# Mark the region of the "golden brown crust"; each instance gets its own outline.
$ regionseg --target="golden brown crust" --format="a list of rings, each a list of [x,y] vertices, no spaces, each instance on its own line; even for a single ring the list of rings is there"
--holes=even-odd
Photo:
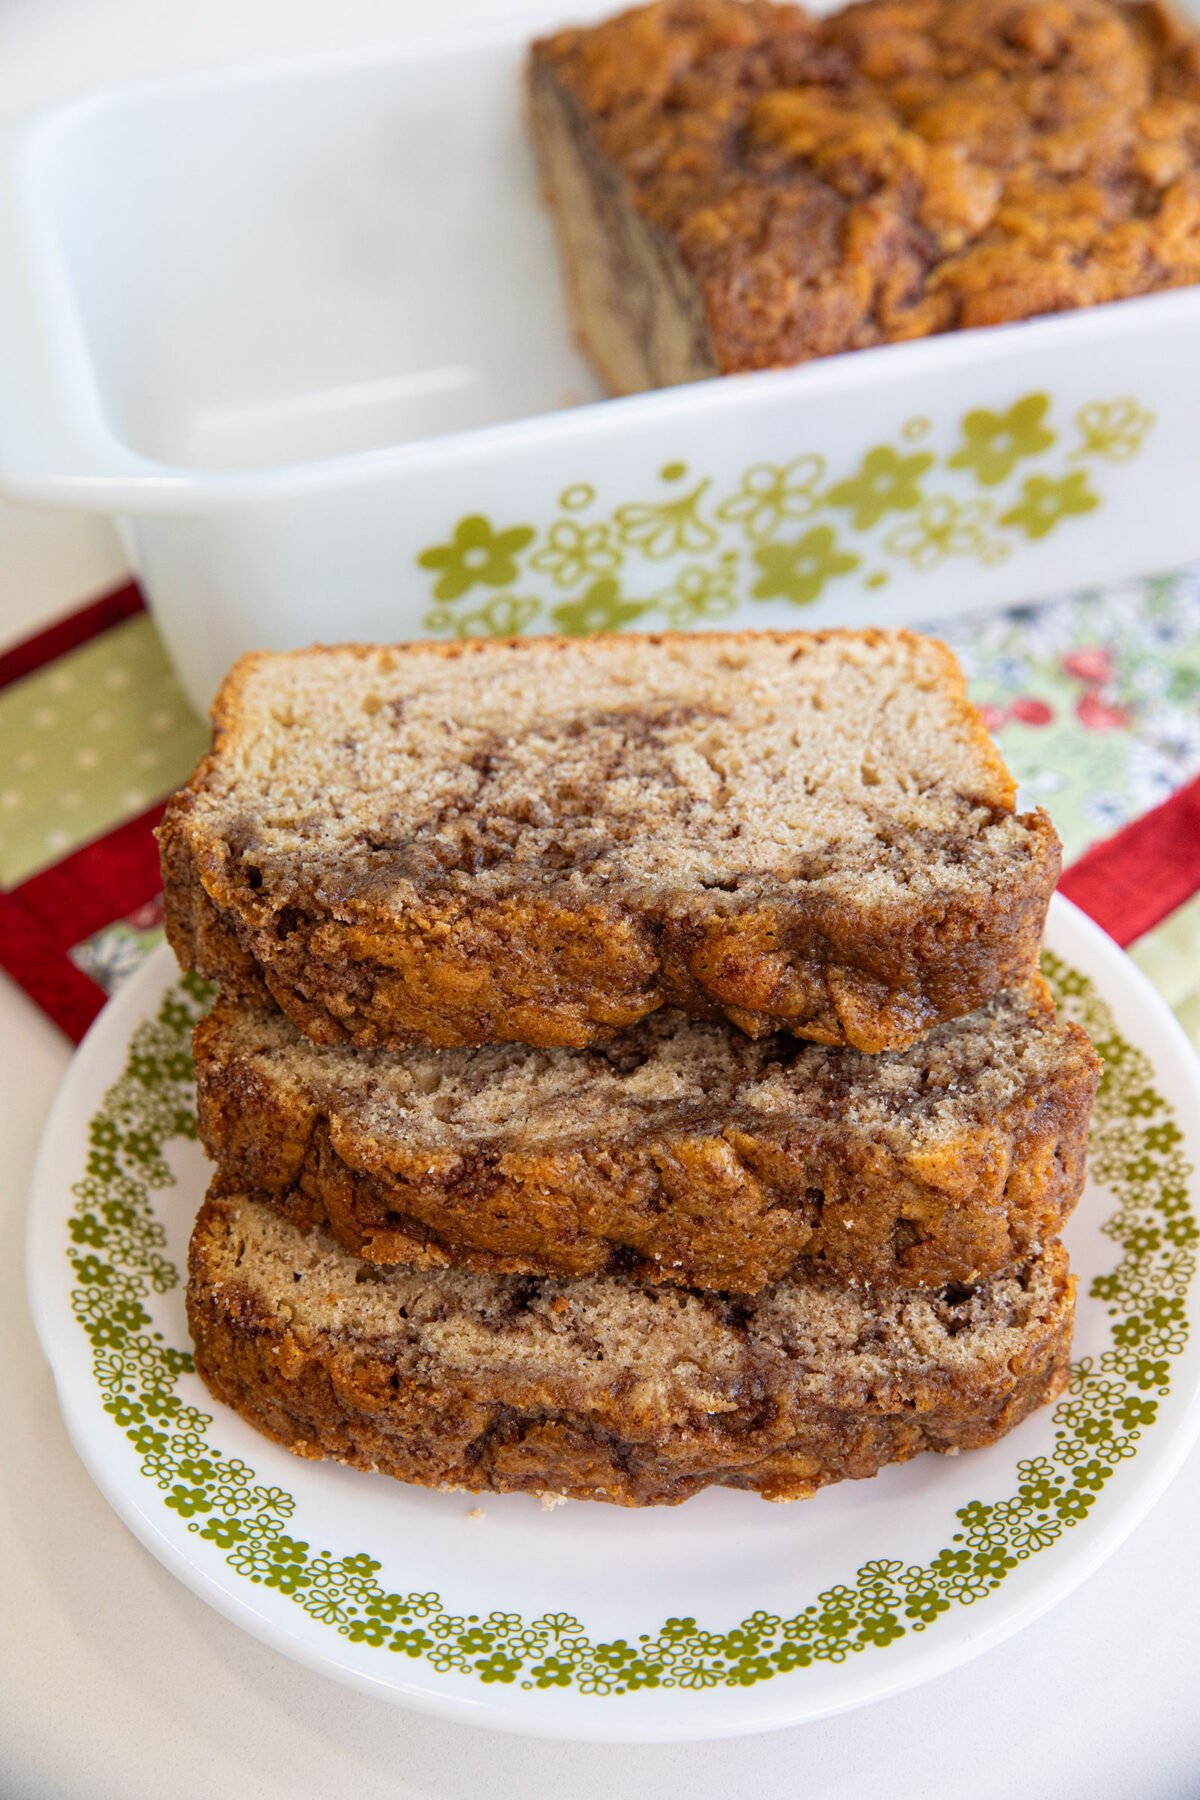
[[[401,917],[360,894],[331,899],[304,891],[254,893],[228,840],[208,829],[200,804],[227,745],[238,740],[244,687],[263,658],[244,658],[227,678],[214,707],[214,750],[168,807],[160,832],[168,938],[180,961],[248,1000],[273,1000],[313,1041],[387,1045],[421,1042],[444,1046],[504,1041],[577,1048],[598,1041],[664,1006],[730,1020],[752,1035],[782,1028],[824,1044],[850,1044],[869,1052],[911,1044],[939,1020],[969,1012],[1005,987],[1023,984],[1034,967],[1048,900],[1059,871],[1060,846],[1045,813],[1011,816],[1012,782],[966,694],[955,660],[943,648],[945,692],[993,796],[961,841],[910,839],[904,854],[948,857],[970,877],[929,899],[834,894],[818,880],[758,877],[732,893],[709,887],[651,891],[632,885],[528,882],[501,894],[434,882],[420,887]],[[657,634],[645,644],[827,644],[840,639],[913,644],[912,633],[818,633]],[[398,646],[395,655],[447,658],[497,652],[494,644]],[[586,655],[586,641],[536,639],[501,646],[514,653]],[[1017,834],[1002,858],[991,850],[1000,827]],[[343,654],[366,657],[392,654],[350,645]]]
[[[238,1041],[238,1010],[221,1001],[195,1033],[199,1133],[224,1188],[260,1192],[303,1228],[327,1223],[345,1249],[372,1262],[570,1277],[622,1271],[656,1282],[753,1293],[791,1273],[820,1267],[844,1279],[919,1288],[974,1281],[1012,1267],[1058,1235],[1083,1189],[1089,1116],[1100,1063],[1078,1027],[1063,1025],[1057,1050],[1009,1085],[998,1108],[964,1096],[952,1131],[927,1140],[914,1126],[900,1143],[875,1112],[856,1116],[849,1084],[838,1111],[799,1091],[791,1113],[718,1100],[712,1116],[699,1118],[694,1097],[646,1110],[633,1127],[584,1112],[575,1139],[541,1135],[535,1111],[519,1138],[457,1134],[450,1145],[434,1123],[422,1137],[419,1113],[387,1131],[370,1112],[381,1072],[334,1071],[323,1090],[285,1057],[261,1056]]]
[[[425,1356],[417,1366],[398,1340],[302,1330],[263,1300],[252,1268],[230,1281],[221,1276],[222,1239],[229,1229],[228,1203],[210,1196],[198,1218],[189,1257],[188,1314],[199,1372],[213,1393],[260,1430],[298,1454],[343,1462],[433,1487],[559,1494],[631,1505],[675,1503],[712,1484],[748,1488],[770,1499],[806,1498],[828,1482],[874,1475],[883,1465],[929,1450],[945,1452],[991,1444],[1063,1389],[1068,1373],[1074,1292],[1061,1247],[1045,1253],[1052,1296],[1002,1367],[901,1373],[868,1392],[809,1395],[802,1363],[789,1378],[748,1356],[739,1399],[712,1412],[662,1409],[628,1370],[597,1386],[561,1372],[451,1374]]]
[[[781,366],[848,349],[1045,314],[1187,284],[1200,280],[1200,52],[1197,33],[1156,0],[868,0],[820,20],[764,0],[665,0],[593,26],[563,31],[533,47],[534,81],[552,89],[599,170],[618,181],[629,206],[695,283],[719,371]]]

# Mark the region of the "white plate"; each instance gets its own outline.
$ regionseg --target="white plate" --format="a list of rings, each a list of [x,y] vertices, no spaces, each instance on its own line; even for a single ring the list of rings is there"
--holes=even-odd
[[[1165,1005],[1112,943],[1066,901],[1053,904],[1047,968],[1063,1008],[1086,1025],[1107,1060],[1092,1136],[1092,1180],[1067,1236],[1081,1283],[1072,1391],[993,1448],[951,1460],[931,1456],[792,1506],[768,1506],[752,1495],[712,1491],[680,1507],[637,1512],[575,1503],[547,1512],[530,1498],[444,1495],[289,1456],[213,1401],[190,1369],[180,1274],[206,1171],[192,1131],[189,1035],[201,989],[179,981],[167,952],[158,953],[101,1016],[74,1061],[48,1125],[34,1182],[29,1233],[29,1283],[35,1318],[74,1443],[104,1494],[141,1541],[195,1592],[273,1647],[370,1693],[458,1720],[536,1735],[633,1741],[698,1739],[791,1725],[893,1693],[959,1664],[1023,1626],[1073,1589],[1112,1552],[1162,1491],[1200,1427],[1200,1349],[1187,1333],[1195,1257],[1200,1067]]]

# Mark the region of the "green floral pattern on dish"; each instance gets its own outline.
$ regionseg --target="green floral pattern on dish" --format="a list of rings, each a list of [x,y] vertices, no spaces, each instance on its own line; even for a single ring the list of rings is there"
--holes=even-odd
[[[1090,456],[1101,456],[1115,462],[1124,462],[1137,455],[1147,434],[1154,423],[1154,414],[1128,398],[1111,402],[1094,402],[1081,408],[1075,417],[1082,441],[1072,455],[1074,459]]]
[[[772,544],[755,550],[754,559],[760,572],[751,590],[754,599],[783,598],[796,605],[810,604],[818,598],[829,581],[858,567],[861,559],[838,548],[833,527],[817,526],[793,543]]]
[[[904,558],[916,569],[930,568],[948,556],[970,555],[986,563],[1002,560],[1008,553],[1008,545],[990,536],[987,528],[995,516],[988,501],[957,501],[947,495],[935,495],[921,503],[915,519],[895,526],[884,540],[885,548]]]
[[[1104,1228],[1118,1255],[1090,1289],[1111,1319],[1111,1347],[1074,1364],[1069,1392],[1053,1411],[1054,1439],[1049,1452],[1018,1462],[1015,1492],[958,1508],[943,1546],[922,1563],[876,1558],[822,1590],[790,1618],[760,1609],[728,1629],[712,1629],[692,1616],[667,1618],[655,1632],[595,1640],[571,1613],[455,1613],[436,1592],[393,1593],[381,1582],[382,1564],[366,1552],[322,1548],[304,1536],[294,1497],[218,1447],[215,1416],[186,1402],[178,1382],[193,1369],[191,1353],[155,1332],[148,1301],[178,1286],[154,1199],[174,1181],[164,1153],[171,1140],[196,1135],[189,1038],[210,992],[190,976],[167,992],[156,1015],[133,1033],[125,1069],[92,1122],[88,1157],[68,1223],[73,1311],[88,1338],[104,1409],[164,1505],[240,1577],[273,1590],[349,1641],[494,1685],[570,1689],[602,1698],[651,1687],[696,1689],[751,1685],[812,1666],[878,1650],[931,1628],[956,1607],[984,1603],[1028,1557],[1049,1551],[1103,1503],[1104,1488],[1152,1428],[1189,1331],[1187,1299],[1195,1271],[1197,1232],[1180,1132],[1146,1057],[1118,1032],[1108,1007],[1087,979],[1051,954],[1042,963],[1059,1006],[1087,1029],[1105,1063],[1091,1134],[1091,1166],[1115,1202]]]
[[[999,484],[1008,476],[1019,459],[1038,455],[1054,444],[1054,434],[1044,423],[1050,404],[1049,397],[1042,393],[1032,393],[1015,402],[1004,414],[981,408],[968,412],[962,422],[964,444],[947,459],[947,468],[970,469],[981,484],[989,487]]]
[[[609,506],[594,483],[579,480],[561,487],[555,513],[540,529],[468,514],[440,542],[421,552],[416,562],[434,577],[426,629],[437,636],[502,635],[499,607],[456,604],[479,586],[511,590],[521,597],[507,616],[509,632],[702,626],[731,612],[744,595],[807,606],[823,596],[833,575],[855,578],[843,591],[884,588],[893,577],[932,572],[953,556],[989,568],[1096,510],[1105,501],[1098,476],[1114,476],[1138,454],[1155,421],[1152,413],[1129,395],[1087,403],[1064,430],[1054,426],[1050,396],[1032,391],[999,410],[976,408],[955,419],[908,418],[899,425],[894,443],[876,444],[855,457],[848,468],[830,469],[826,456],[800,444],[790,460],[749,465],[729,491],[679,460],[658,469],[658,493]],[[605,600],[595,594],[599,582],[613,583]]]
[[[999,523],[1020,528],[1031,539],[1040,539],[1068,516],[1090,513],[1100,505],[1099,497],[1088,488],[1086,472],[1076,471],[1057,480],[1034,474],[1026,478],[1019,503],[1000,516]]]
[[[870,529],[889,511],[910,511],[919,505],[921,497],[920,478],[933,464],[934,458],[929,452],[919,452],[904,456],[887,446],[879,446],[867,451],[857,476],[834,485],[829,491],[828,499],[831,506],[850,509],[854,529],[861,532]]]
[[[818,485],[825,471],[824,458],[814,455],[799,457],[785,466],[757,463],[745,472],[738,492],[716,507],[716,518],[741,524],[747,537],[755,544],[767,541],[786,524],[808,518],[821,504]]]
[[[457,523],[451,543],[434,546],[424,551],[418,559],[421,567],[439,572],[434,588],[434,598],[453,602],[479,584],[501,588],[517,579],[517,555],[534,539],[532,527],[517,526],[496,532],[482,515],[469,515]]]
[[[616,579],[605,578],[595,582],[580,600],[555,606],[551,615],[559,630],[569,636],[617,630],[641,617],[648,609],[648,603],[622,598]]]

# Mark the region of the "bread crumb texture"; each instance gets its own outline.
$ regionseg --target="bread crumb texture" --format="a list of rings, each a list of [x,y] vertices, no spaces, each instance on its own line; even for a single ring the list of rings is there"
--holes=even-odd
[[[900,1046],[1031,976],[1060,848],[1044,813],[1014,814],[1012,782],[944,645],[903,632],[625,636],[323,650],[244,659],[228,678],[215,707],[215,750],[169,807],[161,833],[169,938],[183,962],[250,999],[273,999],[316,1042],[583,1045],[607,1038],[663,1006],[873,1051]]]
[[[817,1046],[783,1034],[752,1040],[721,1025],[660,1012],[599,1048],[576,1051],[503,1046],[395,1051],[312,1045],[277,1011],[221,1000],[196,1033],[199,1132],[226,1188],[247,1188],[277,1202],[297,1224],[329,1223],[342,1245],[367,1260],[565,1276],[619,1272],[678,1285],[754,1291],[805,1265],[851,1278],[916,1287],[975,1280],[1015,1265],[1058,1233],[1083,1187],[1088,1119],[1100,1064],[1079,1027],[1058,1021],[1041,986],[1006,993],[966,1017],[940,1025],[909,1050],[877,1054]]]
[[[214,1394],[290,1449],[442,1487],[525,1491],[636,1504],[676,1501],[714,1483],[755,1489],[768,1498],[803,1498],[830,1480],[864,1476],[918,1452],[988,1444],[1062,1388],[1067,1374],[1074,1291],[1061,1247],[1052,1245],[1010,1275],[933,1294],[900,1291],[889,1296],[823,1280],[783,1281],[752,1300],[597,1278],[566,1283],[442,1270],[383,1269],[347,1255],[324,1231],[301,1231],[260,1200],[211,1195],[198,1217],[190,1251],[188,1305],[198,1368]]]

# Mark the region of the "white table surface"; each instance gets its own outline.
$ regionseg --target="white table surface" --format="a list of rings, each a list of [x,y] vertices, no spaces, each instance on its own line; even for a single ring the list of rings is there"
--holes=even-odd
[[[349,1692],[280,1658],[237,1631],[169,1577],[111,1515],[70,1448],[29,1320],[23,1289],[23,1208],[37,1138],[70,1050],[54,1026],[0,976],[0,1360],[3,1419],[0,1431],[0,1795],[5,1800],[132,1800],[229,1795],[407,1800],[521,1795],[523,1800],[594,1800],[631,1793],[771,1800],[776,1796],[1010,1800],[1016,1795],[1070,1800],[1194,1800],[1200,1793],[1200,1453],[1126,1545],[1080,1592],[1022,1635],[951,1675],[876,1707],[773,1736],[692,1747],[586,1748],[518,1740],[430,1721]],[[392,43],[416,32],[499,15],[489,0],[449,0],[422,8],[407,0],[0,0],[0,114],[124,76],[330,46]],[[120,577],[121,555],[102,523],[0,508],[0,647]]]

